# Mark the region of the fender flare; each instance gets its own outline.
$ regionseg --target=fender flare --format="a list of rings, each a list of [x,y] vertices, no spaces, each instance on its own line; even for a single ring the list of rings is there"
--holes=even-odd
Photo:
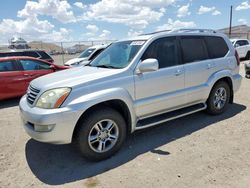
[[[67,105],[72,106],[77,106],[77,110],[81,112],[81,116],[79,118],[90,108],[101,103],[113,100],[119,100],[123,102],[127,107],[130,114],[131,120],[131,126],[130,128],[132,133],[135,129],[135,127],[137,120],[134,108],[134,101],[132,97],[127,90],[126,90],[122,88],[109,88],[111,89],[107,89],[98,91],[84,95],[73,100]]]

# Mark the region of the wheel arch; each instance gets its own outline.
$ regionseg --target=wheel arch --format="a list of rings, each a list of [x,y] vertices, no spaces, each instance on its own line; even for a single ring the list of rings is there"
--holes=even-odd
[[[89,107],[86,111],[84,111],[78,120],[74,129],[72,139],[74,139],[78,130],[80,126],[80,124],[86,116],[90,115],[92,113],[97,110],[99,110],[104,107],[108,107],[113,109],[119,112],[123,117],[126,123],[127,127],[127,133],[131,133],[132,131],[132,116],[128,106],[123,100],[119,99],[113,99],[105,101],[93,105]]]
[[[230,91],[230,96],[229,103],[230,103],[232,104],[234,100],[234,96],[233,85],[232,78],[229,76],[223,76],[225,77],[221,76],[223,77],[218,78],[213,84],[210,90],[209,96],[212,90],[216,84],[222,81],[227,83],[229,85]]]

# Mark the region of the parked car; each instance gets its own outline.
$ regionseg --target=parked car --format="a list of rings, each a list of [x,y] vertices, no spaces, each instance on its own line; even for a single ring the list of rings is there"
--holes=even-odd
[[[205,110],[210,114],[215,115],[223,113],[233,101],[234,93],[239,89],[242,78],[239,73],[239,57],[230,40],[223,34],[208,30],[186,30],[173,31],[171,32],[163,31],[139,36],[125,40],[114,42],[92,61],[89,65],[52,74],[33,80],[30,85],[27,94],[20,101],[20,113],[24,123],[24,128],[31,137],[38,141],[57,144],[75,143],[83,155],[90,160],[100,160],[110,157],[121,148],[127,134],[200,111]]]
[[[18,37],[14,37],[10,39],[9,42],[10,43],[9,48],[12,49],[27,49],[31,48],[29,47],[27,42],[22,38]]]
[[[93,46],[88,48],[81,53],[78,58],[75,58],[70,60],[63,64],[66,66],[74,66],[85,65],[87,64],[92,60],[108,46],[106,45],[95,45],[97,46]]]
[[[0,51],[0,58],[3,57],[21,56],[27,56],[36,58],[47,61],[47,62],[54,63],[54,62],[53,58],[44,51],[42,50],[28,49],[30,50],[25,49],[27,50],[18,50],[4,51]]]
[[[250,78],[250,63],[246,64],[245,65],[245,76],[246,78]]]
[[[250,59],[250,44],[248,40],[246,39],[231,39],[232,44],[233,44],[237,51],[239,55],[239,57],[243,59],[243,58],[246,59]]]
[[[0,58],[0,100],[6,99],[9,98],[18,97],[23,95],[26,93],[29,83],[34,79],[41,76],[60,70],[66,69],[69,67],[59,66],[58,66],[42,60],[30,57],[22,57],[18,56],[16,57],[12,57]]]

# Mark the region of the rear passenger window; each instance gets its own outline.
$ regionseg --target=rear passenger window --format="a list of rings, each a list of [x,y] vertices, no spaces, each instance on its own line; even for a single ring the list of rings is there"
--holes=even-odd
[[[38,53],[31,51],[26,51],[28,52],[23,52],[23,55],[26,56],[33,57],[37,58],[40,57]]]
[[[159,68],[163,68],[173,66],[178,65],[178,59],[177,50],[176,37],[166,37],[168,38],[164,38],[158,39],[151,44],[147,49],[142,57],[142,61],[143,60],[150,58],[153,58],[158,60],[159,64]]]
[[[246,40],[240,40],[235,43],[238,44],[240,46],[250,45],[248,44],[250,43]]]
[[[205,38],[205,39],[209,55],[209,56],[211,59],[224,57],[227,53],[228,53],[229,49],[226,43],[223,38],[220,37],[208,36],[206,37]]]
[[[183,55],[183,59],[184,63],[188,63],[205,60],[208,59],[208,55],[205,47],[205,43],[202,37],[186,36],[185,37],[181,37],[181,46]]]
[[[51,59],[51,58],[48,54],[43,51],[38,51],[38,52],[42,58],[43,59]]]
[[[15,71],[15,69],[12,61],[6,61],[4,62],[0,62],[0,72],[4,72]]]

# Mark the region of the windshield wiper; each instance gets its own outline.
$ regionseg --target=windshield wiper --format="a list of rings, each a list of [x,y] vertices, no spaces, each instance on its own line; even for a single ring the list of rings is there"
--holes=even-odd
[[[104,68],[108,68],[119,69],[119,67],[115,67],[111,65],[95,65],[95,67]]]

